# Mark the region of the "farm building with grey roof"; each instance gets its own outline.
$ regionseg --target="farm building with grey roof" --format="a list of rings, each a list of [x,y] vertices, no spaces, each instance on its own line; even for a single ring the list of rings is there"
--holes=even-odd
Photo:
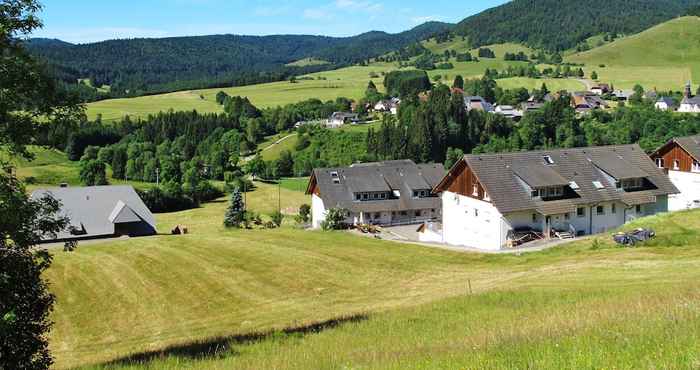
[[[678,189],[638,145],[612,146],[464,156],[435,188],[433,192],[442,196],[443,239],[446,243],[485,249],[500,249],[516,241],[518,232],[527,230],[546,239],[552,237],[568,237],[605,232],[638,217],[668,211],[668,195],[679,193]]]
[[[417,165],[411,160],[398,160],[354,165],[346,167],[314,169],[307,188],[307,195],[312,195],[312,223],[315,228],[319,228],[328,209],[335,208],[346,210],[348,214],[346,220],[347,224],[368,224],[391,225],[417,223],[440,218],[440,200],[430,192],[444,175],[444,167],[440,164]]]
[[[31,195],[31,199],[40,199],[48,194],[62,203],[60,214],[70,219],[69,229],[58,234],[56,239],[43,240],[47,242],[57,241],[102,238],[126,235],[131,236],[139,236],[152,235],[156,233],[155,218],[131,185],[127,186],[63,187],[36,190]]]

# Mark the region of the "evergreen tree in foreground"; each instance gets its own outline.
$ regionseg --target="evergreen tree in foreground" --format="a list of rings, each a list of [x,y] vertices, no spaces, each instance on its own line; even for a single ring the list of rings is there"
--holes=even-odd
[[[225,227],[240,227],[244,220],[245,216],[244,204],[240,190],[237,187],[232,193],[230,202],[225,215],[224,222]]]

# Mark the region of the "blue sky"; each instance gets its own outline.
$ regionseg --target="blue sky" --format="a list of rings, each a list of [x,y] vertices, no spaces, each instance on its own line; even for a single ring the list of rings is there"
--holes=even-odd
[[[139,37],[161,37],[231,33],[251,35],[290,34],[316,34],[334,36],[349,36],[372,30],[399,32],[429,20],[456,22],[470,15],[506,2],[505,0],[455,1],[440,0],[424,1],[376,0],[292,0],[273,1],[267,0],[253,1],[231,0],[40,0],[44,7],[41,16],[44,22],[44,28],[35,32],[32,36],[56,38],[75,43],[93,42],[107,39]]]

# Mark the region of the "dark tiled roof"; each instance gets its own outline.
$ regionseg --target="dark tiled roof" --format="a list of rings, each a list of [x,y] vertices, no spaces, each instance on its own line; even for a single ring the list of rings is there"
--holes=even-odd
[[[420,198],[413,198],[413,190],[430,190],[441,180],[445,173],[444,167],[440,164],[430,164],[416,165],[412,160],[400,160],[351,165],[351,167],[314,169],[311,181],[315,181],[321,198],[326,208],[338,207],[357,212],[361,211],[368,212],[413,210],[435,208],[440,208],[440,199],[436,197]],[[356,202],[353,194],[364,192],[389,192],[399,195],[397,199],[391,199]],[[337,177],[333,176],[337,172]]]
[[[550,166],[544,164],[544,159],[538,163],[527,163],[522,166],[517,166],[513,167],[513,172],[530,186],[533,188],[540,188],[550,186],[559,186],[568,185],[569,181],[564,178]]]
[[[655,165],[638,145],[627,145],[508,153],[481,155],[466,155],[464,159],[488,193],[494,205],[503,213],[530,210],[539,210],[547,214],[555,214],[562,210],[569,210],[577,205],[594,204],[605,201],[619,200],[624,202],[642,199],[651,200],[654,196],[678,193],[678,191],[665,174]],[[560,179],[576,184],[571,189],[575,194],[572,198],[561,201],[544,201],[538,198],[532,198],[527,189],[517,179],[526,171],[533,168],[541,172],[545,180],[528,179],[533,183],[539,181],[538,185],[564,182]],[[622,191],[616,188],[615,180],[629,179],[632,175],[645,178],[653,185],[651,190],[645,190],[632,193]],[[554,164],[545,167],[550,170],[540,171],[544,156],[550,156]],[[599,182],[602,188],[597,188],[594,182]],[[528,177],[536,177],[535,171]]]
[[[685,150],[692,156],[697,160],[700,161],[700,135],[691,136],[681,137],[673,139]]]

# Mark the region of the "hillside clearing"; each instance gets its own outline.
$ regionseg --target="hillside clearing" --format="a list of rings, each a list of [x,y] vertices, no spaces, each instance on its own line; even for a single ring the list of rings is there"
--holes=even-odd
[[[585,70],[587,75],[594,69],[602,81],[611,82],[620,88],[631,88],[634,84],[638,83],[650,90],[655,87],[661,90],[681,90],[688,80],[693,79],[696,86],[700,80],[700,17],[682,17],[661,24],[638,34],[622,38],[603,46],[581,53],[570,55],[566,59],[573,62],[586,64]],[[605,68],[598,67],[605,63]]]
[[[222,344],[223,353],[207,359],[206,353],[165,352],[150,368],[175,368],[179,366],[210,369],[263,367],[329,367],[340,362],[356,366],[393,367],[416,366],[429,357],[444,364],[484,364],[500,342],[512,344],[499,357],[506,365],[534,347],[543,364],[553,364],[545,349],[559,337],[594,349],[606,338],[605,324],[622,312],[644,292],[646,301],[673,303],[697,293],[700,262],[699,234],[700,212],[685,212],[642,219],[636,224],[655,227],[660,237],[642,249],[619,249],[612,246],[608,236],[578,242],[568,246],[522,256],[469,254],[375,240],[342,233],[311,232],[287,228],[265,231],[225,230],[219,221],[227,204],[223,201],[188,211],[157,216],[160,230],[185,222],[193,233],[183,236],[163,235],[87,246],[72,254],[57,253],[53,267],[46,274],[58,299],[50,342],[60,368],[97,363],[175,345],[184,345],[212,338],[299,326],[361,314],[370,318],[309,338],[296,335],[250,344]],[[646,339],[666,313],[665,303],[634,311],[619,325],[635,333],[628,323],[646,320],[640,330]],[[444,330],[444,319],[454,319],[461,325],[477,325],[470,330]],[[672,327],[668,334],[683,334],[690,340],[697,339],[686,330]],[[469,284],[477,297],[464,300]],[[629,350],[649,349],[646,341]],[[513,325],[525,314],[527,325]],[[585,341],[587,329],[598,334]],[[697,321],[692,310],[682,316]],[[453,357],[453,351],[475,353]],[[623,347],[618,352],[630,355]],[[488,333],[489,343],[482,342]]]

